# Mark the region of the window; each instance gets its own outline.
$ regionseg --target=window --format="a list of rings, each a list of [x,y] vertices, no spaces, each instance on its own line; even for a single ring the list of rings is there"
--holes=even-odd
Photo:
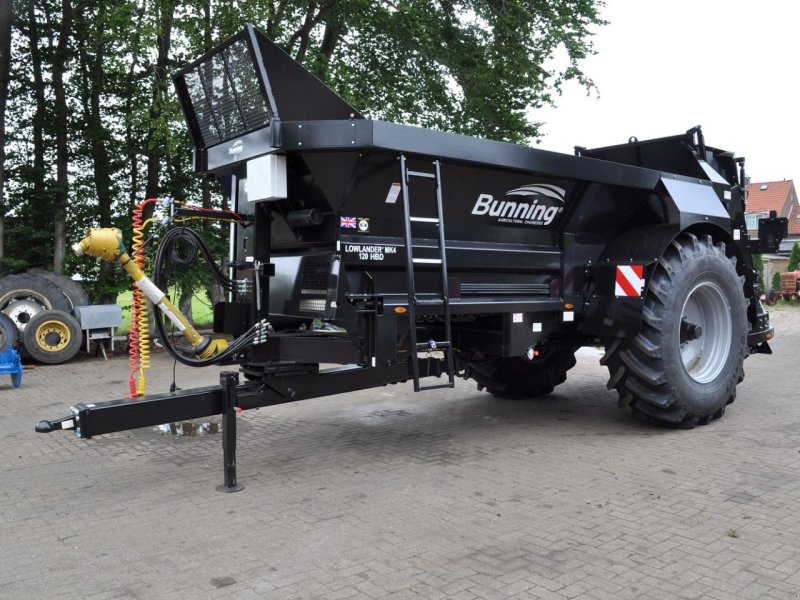
[[[768,217],[768,213],[764,212],[760,212],[758,213],[751,213],[745,215],[746,226],[748,230],[756,230],[758,227],[758,219]]]

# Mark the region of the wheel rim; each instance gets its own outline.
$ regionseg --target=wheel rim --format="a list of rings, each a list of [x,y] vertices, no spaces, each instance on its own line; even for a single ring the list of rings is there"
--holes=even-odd
[[[719,376],[726,365],[730,354],[733,327],[730,306],[722,289],[713,282],[702,282],[694,287],[688,295],[682,310],[682,323],[678,334],[682,363],[688,375],[697,383],[709,383]]]
[[[43,310],[51,309],[52,305],[48,299],[33,290],[27,289],[17,289],[0,298],[0,310],[12,319],[20,332],[22,332],[31,318]]]
[[[68,346],[71,338],[70,330],[64,323],[54,320],[49,320],[44,322],[37,328],[35,337],[37,345],[43,350],[50,352],[57,352]]]

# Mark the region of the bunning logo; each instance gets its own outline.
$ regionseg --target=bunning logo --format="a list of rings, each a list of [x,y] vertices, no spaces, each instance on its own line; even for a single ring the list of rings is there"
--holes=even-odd
[[[237,139],[228,149],[229,156],[236,156],[243,152],[243,142],[241,139]]]
[[[563,212],[566,193],[564,188],[549,184],[530,184],[506,192],[506,196],[515,200],[497,200],[490,194],[480,194],[470,214],[496,217],[496,223],[519,224],[537,226],[548,226],[552,224],[556,216]]]

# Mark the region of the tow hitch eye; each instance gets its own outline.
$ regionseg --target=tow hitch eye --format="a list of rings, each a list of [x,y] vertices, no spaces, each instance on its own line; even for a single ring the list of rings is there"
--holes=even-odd
[[[698,339],[702,336],[702,326],[688,322],[685,318],[681,320],[680,337],[682,343]]]

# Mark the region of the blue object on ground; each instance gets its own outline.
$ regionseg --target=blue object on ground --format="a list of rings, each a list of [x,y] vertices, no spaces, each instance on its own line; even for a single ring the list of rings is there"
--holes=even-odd
[[[10,348],[0,354],[0,375],[9,374],[11,375],[13,387],[17,388],[21,386],[23,369],[19,353],[14,348]]]

